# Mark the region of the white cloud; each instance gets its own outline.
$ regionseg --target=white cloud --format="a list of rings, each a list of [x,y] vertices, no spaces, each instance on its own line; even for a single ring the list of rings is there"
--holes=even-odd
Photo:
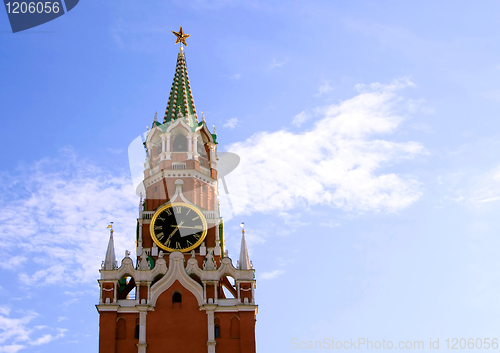
[[[24,345],[14,344],[12,345],[10,345],[0,346],[0,352],[5,353],[16,353],[22,349],[26,348],[25,347]]]
[[[335,228],[340,226],[342,224],[338,221],[332,220],[328,220],[328,221],[320,223],[321,226],[331,228]]]
[[[273,69],[277,67],[281,67],[287,63],[288,61],[289,60],[285,60],[280,62],[276,61],[276,59],[273,59],[273,61],[271,65],[270,64],[270,69]]]
[[[63,337],[66,331],[65,329],[54,329],[58,332],[56,334],[46,333],[39,333],[43,330],[52,330],[44,326],[37,326],[29,327],[30,322],[39,315],[32,311],[21,313],[24,314],[17,317],[12,317],[10,308],[2,307],[0,309],[0,352],[15,353],[29,346],[39,346],[50,342],[58,338]],[[37,337],[36,336],[41,334],[41,336]]]
[[[318,95],[321,95],[331,91],[333,88],[328,81],[325,81],[319,86],[318,91]]]
[[[500,165],[494,169],[485,173],[481,173],[480,171],[476,171],[471,175],[461,175],[467,177],[463,180],[470,185],[464,185],[456,191],[462,196],[457,197],[455,201],[466,201],[478,206],[482,204],[496,202],[500,201]]]
[[[444,199],[474,207],[496,207],[500,198],[500,166],[499,162],[500,141],[495,134],[491,137],[482,137],[473,142],[466,143],[450,151],[446,151],[445,160],[450,166],[435,179],[444,195]]]
[[[410,99],[408,101],[408,109],[410,113],[421,113],[425,115],[431,115],[436,113],[434,108],[430,106],[426,105],[426,101],[423,99],[416,100]]]
[[[312,117],[308,112],[304,111],[302,111],[302,112],[296,115],[292,121],[292,124],[297,126],[301,126],[301,125]]]
[[[235,74],[231,76],[230,75],[230,79],[236,79],[236,80],[240,79],[242,75],[240,74],[242,73],[237,73]]]
[[[136,199],[130,179],[119,173],[113,174],[109,171],[101,170],[87,161],[79,161],[71,150],[65,150],[59,158],[51,160],[43,160],[32,167],[21,167],[17,172],[0,176],[3,211],[0,215],[0,236],[2,240],[0,247],[0,254],[9,260],[14,250],[21,261],[8,260],[9,265],[1,267],[20,272],[19,279],[25,285],[39,285],[45,283],[69,284],[84,281],[94,281],[97,277],[101,262],[105,255],[108,237],[107,225],[110,220],[115,222],[115,243],[119,254],[124,253],[124,246],[132,246],[135,237]],[[22,236],[18,235],[22,228]]]
[[[265,272],[260,275],[260,278],[264,280],[268,280],[276,278],[281,275],[285,273],[286,273],[286,271],[277,269],[271,272]]]
[[[23,256],[18,256],[16,257],[12,257],[8,260],[10,261],[1,262],[0,265],[0,267],[4,269],[8,269],[12,270],[18,268],[20,268],[27,260],[27,258]]]
[[[385,85],[377,83],[369,85],[357,85],[360,94],[339,104],[328,106],[320,110],[324,118],[317,120],[309,131],[294,133],[284,130],[273,132],[260,132],[243,141],[229,146],[228,150],[240,155],[244,178],[235,179],[236,185],[239,181],[242,186],[232,185],[233,190],[245,189],[254,191],[247,205],[247,212],[265,212],[290,209],[302,204],[324,204],[347,210],[396,211],[408,206],[421,197],[420,182],[409,176],[380,170],[384,167],[400,160],[408,159],[425,152],[423,146],[416,142],[397,142],[386,139],[381,139],[379,135],[388,135],[395,132],[403,119],[402,116],[407,110],[399,114],[399,110],[408,107],[400,103],[402,98],[396,93],[403,88],[413,84],[404,78]],[[233,205],[239,202],[233,193]]]
[[[241,121],[237,118],[231,118],[230,120],[229,118],[223,126],[224,127],[231,129],[234,129],[240,122]]]

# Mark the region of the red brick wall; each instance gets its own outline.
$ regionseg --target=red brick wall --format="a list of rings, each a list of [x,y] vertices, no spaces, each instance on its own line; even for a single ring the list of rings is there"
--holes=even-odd
[[[115,353],[115,343],[116,321],[116,312],[100,312],[99,333],[99,353]]]
[[[200,311],[197,300],[193,294],[176,281],[170,288],[160,295],[156,303],[155,310],[147,313],[147,328],[146,339],[148,344],[147,353],[164,353],[167,349],[172,352],[181,353],[206,352],[207,348],[206,343],[208,339],[207,322],[207,315],[204,311]],[[172,301],[172,296],[175,291],[179,291],[182,295],[182,302],[180,307],[174,307]]]
[[[135,330],[136,322],[139,317],[139,315],[135,313],[117,313],[117,324],[121,326],[124,330],[124,336],[121,338],[118,337],[119,330],[116,330],[117,335],[116,344],[116,353],[137,353],[137,344],[139,340],[135,336]]]

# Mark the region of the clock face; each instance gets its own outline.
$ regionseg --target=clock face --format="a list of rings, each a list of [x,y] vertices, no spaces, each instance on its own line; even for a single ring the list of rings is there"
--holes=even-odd
[[[207,232],[207,223],[202,213],[197,208],[187,204],[181,203],[172,203],[164,206],[157,210],[150,224],[150,233],[154,242],[161,248],[170,252],[176,251],[187,252],[199,246],[203,241]]]

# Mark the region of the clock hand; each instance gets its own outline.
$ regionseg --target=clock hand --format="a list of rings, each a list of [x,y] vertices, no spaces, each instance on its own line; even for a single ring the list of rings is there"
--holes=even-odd
[[[176,227],[177,228],[182,226],[182,224],[186,221],[182,221],[177,225],[171,225],[171,227]]]
[[[177,231],[178,231],[179,227],[185,222],[183,220],[179,225],[175,226],[175,228],[172,232],[167,238],[168,241],[172,235]]]

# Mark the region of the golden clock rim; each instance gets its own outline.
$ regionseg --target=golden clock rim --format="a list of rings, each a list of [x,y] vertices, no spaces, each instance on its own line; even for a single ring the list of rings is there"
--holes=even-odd
[[[150,227],[150,235],[155,244],[162,249],[171,252],[179,251],[184,253],[192,250],[201,245],[205,238],[208,230],[207,221],[201,210],[194,206],[188,204],[186,203],[178,202],[176,203],[171,203],[164,205],[157,209],[151,220]],[[202,220],[203,224],[203,232],[200,238],[195,244],[188,248],[182,249],[173,249],[166,246],[157,240],[156,235],[154,231],[154,224],[159,214],[163,212],[166,209],[174,207],[175,206],[181,206],[189,208],[196,212]]]

